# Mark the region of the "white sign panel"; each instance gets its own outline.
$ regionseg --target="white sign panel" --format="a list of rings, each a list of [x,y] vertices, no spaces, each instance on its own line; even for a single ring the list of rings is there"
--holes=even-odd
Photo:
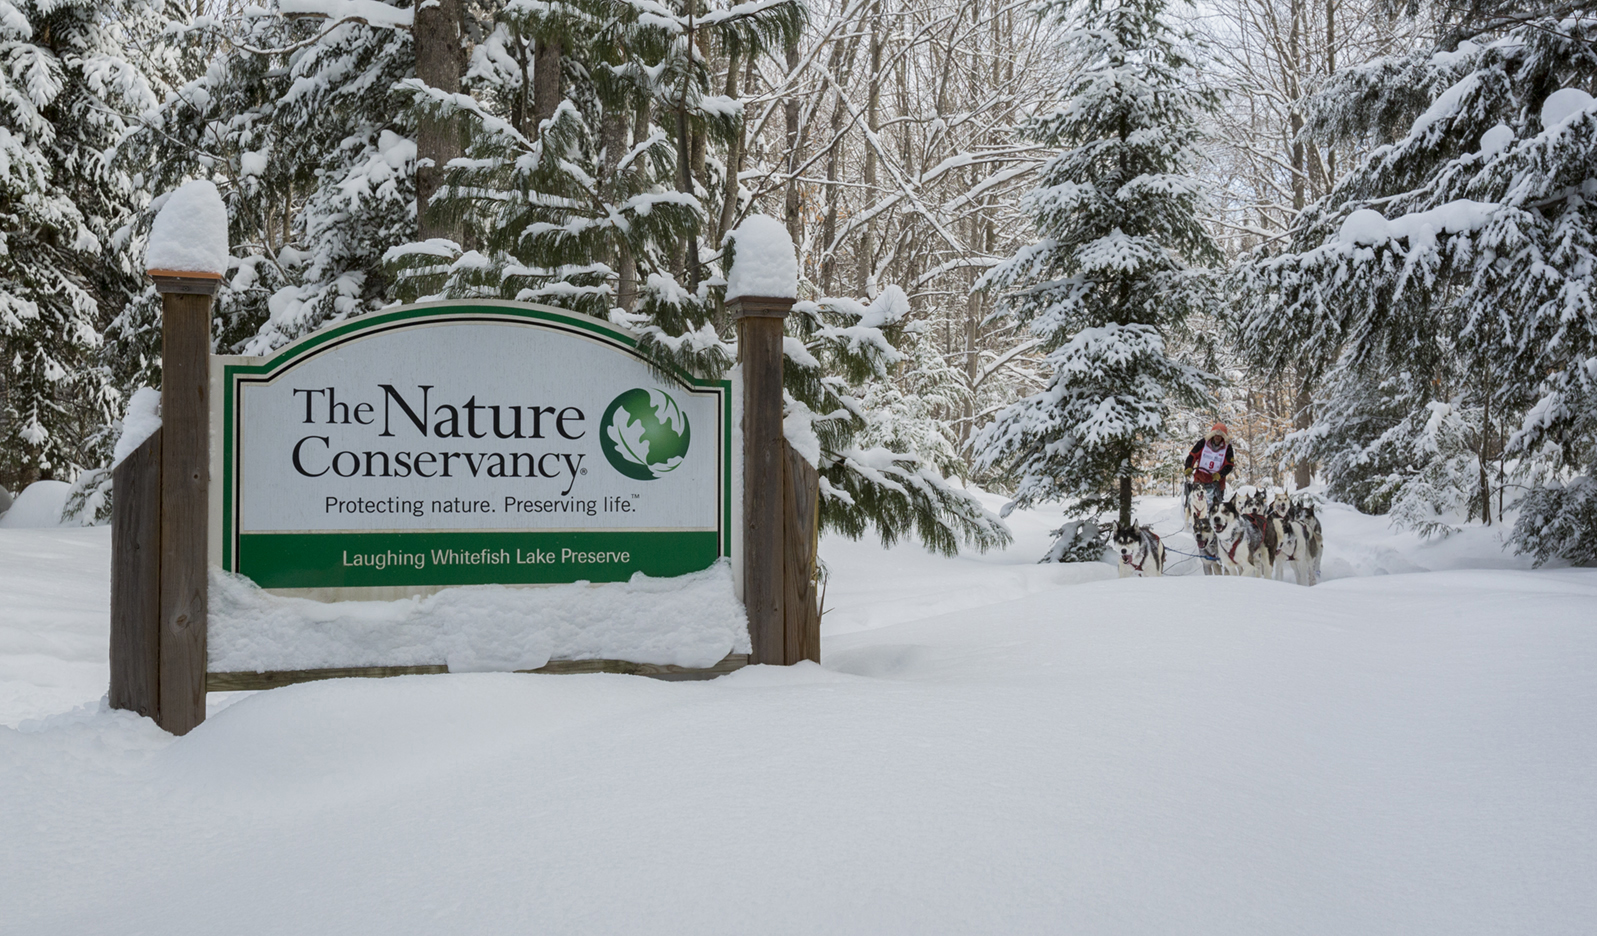
[[[636,572],[669,576],[702,569],[730,551],[730,402],[727,382],[663,376],[638,355],[630,335],[593,319],[539,307],[491,303],[444,303],[385,312],[316,333],[261,364],[224,367],[224,565],[272,588],[359,587],[624,580]]]

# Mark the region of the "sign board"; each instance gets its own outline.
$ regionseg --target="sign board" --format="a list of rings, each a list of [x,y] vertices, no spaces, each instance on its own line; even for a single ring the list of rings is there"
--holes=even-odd
[[[424,589],[467,584],[538,584],[625,581],[635,573],[671,577],[705,568],[733,550],[731,383],[660,373],[638,353],[633,335],[595,319],[540,306],[473,301],[424,304],[374,314],[316,332],[264,359],[230,359],[221,365],[219,452],[221,566],[271,589]]]

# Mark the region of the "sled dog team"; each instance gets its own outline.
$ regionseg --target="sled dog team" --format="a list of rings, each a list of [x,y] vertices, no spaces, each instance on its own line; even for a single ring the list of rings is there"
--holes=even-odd
[[[1286,569],[1292,568],[1297,584],[1314,585],[1319,578],[1323,551],[1323,534],[1313,504],[1279,490],[1269,497],[1264,491],[1238,492],[1218,503],[1211,499],[1211,488],[1189,484],[1184,499],[1185,528],[1193,533],[1204,574],[1270,577],[1284,581]],[[1145,525],[1122,526],[1117,524],[1110,542],[1117,555],[1119,576],[1161,576],[1165,569],[1166,551],[1161,539]]]

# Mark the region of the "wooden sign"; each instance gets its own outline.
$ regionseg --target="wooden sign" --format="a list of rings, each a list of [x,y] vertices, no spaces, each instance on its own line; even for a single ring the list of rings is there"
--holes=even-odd
[[[639,354],[635,336],[601,321],[551,308],[491,301],[433,303],[393,309],[322,329],[264,359],[210,355],[210,296],[219,278],[163,274],[163,427],[119,467],[115,478],[111,704],[150,715],[169,731],[185,733],[204,720],[206,691],[262,688],[320,678],[446,671],[444,664],[208,673],[208,566],[244,575],[268,590],[330,601],[421,594],[456,585],[608,582],[691,573],[730,557],[735,585],[748,611],[751,651],[700,669],[608,659],[554,659],[536,672],[626,672],[670,679],[710,678],[750,662],[789,664],[819,656],[819,609],[815,588],[819,482],[815,469],[790,450],[782,436],[782,323],[791,299],[743,299],[731,304],[740,331],[740,387],[658,367]]]

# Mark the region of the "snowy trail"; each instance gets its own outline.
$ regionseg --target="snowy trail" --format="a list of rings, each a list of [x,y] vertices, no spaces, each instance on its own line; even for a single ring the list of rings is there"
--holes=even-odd
[[[211,934],[219,922],[252,933],[1288,933],[1585,933],[1597,908],[1597,570],[1479,569],[1336,579],[1311,590],[1284,583],[1215,578],[1085,581],[1110,569],[1034,564],[1052,517],[1018,515],[1016,547],[1006,553],[944,560],[919,549],[826,541],[832,575],[824,666],[749,669],[706,684],[671,684],[630,677],[478,674],[323,682],[217,700],[209,721],[177,740],[138,718],[86,709],[0,731],[0,901],[7,933]],[[13,715],[46,710],[71,689],[103,691],[104,542],[92,531],[15,531],[0,543],[0,629]],[[1414,565],[1497,561],[1466,542],[1439,552],[1336,516],[1349,568],[1375,563],[1385,550]]]

